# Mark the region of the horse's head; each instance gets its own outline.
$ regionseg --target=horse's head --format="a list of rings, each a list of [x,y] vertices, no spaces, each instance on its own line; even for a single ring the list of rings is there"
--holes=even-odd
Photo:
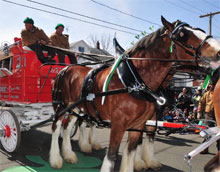
[[[211,36],[206,34],[202,29],[192,27],[186,23],[178,21],[177,21],[173,23],[168,22],[162,15],[161,18],[163,24],[168,31],[168,33],[172,42],[171,44],[175,46],[170,48],[176,48],[175,53],[176,58],[180,59],[197,60],[197,59],[204,60],[209,60],[207,59],[214,61],[220,60],[220,43],[215,39]]]

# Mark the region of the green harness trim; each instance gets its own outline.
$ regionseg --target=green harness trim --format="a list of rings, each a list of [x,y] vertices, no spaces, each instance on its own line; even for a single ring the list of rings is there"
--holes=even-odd
[[[106,92],[108,90],[108,86],[111,79],[114,73],[122,59],[122,57],[126,54],[123,53],[115,62],[113,66],[112,67],[111,71],[110,72],[106,78],[103,86],[103,92]],[[105,96],[102,96],[101,104],[103,105],[105,100]]]
[[[112,68],[112,71],[111,69],[109,76],[108,74],[107,79],[104,84],[104,91],[107,91],[108,86],[111,79],[113,75],[119,64],[121,60],[124,55],[124,52],[116,61]]]
[[[213,76],[213,72],[214,73],[216,69],[213,69],[210,75],[207,75],[203,85],[203,89],[206,89],[208,85],[209,82],[213,82],[210,80],[211,76]]]
[[[172,40],[171,45],[169,51],[171,55],[173,51],[173,42]]]
[[[169,50],[170,54],[174,53],[173,52],[173,46],[174,42],[172,40],[171,43]],[[174,29],[175,29],[179,22],[177,22],[176,24],[175,22]]]

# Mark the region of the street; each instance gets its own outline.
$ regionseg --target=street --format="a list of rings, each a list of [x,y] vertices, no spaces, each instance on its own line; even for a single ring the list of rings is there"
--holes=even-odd
[[[97,129],[96,132],[97,139],[102,146],[102,149],[97,151],[94,150],[92,153],[84,153],[80,152],[77,141],[79,134],[79,129],[76,135],[72,140],[72,148],[76,153],[78,157],[78,164],[70,164],[64,163],[62,169],[57,170],[50,168],[48,161],[50,145],[51,135],[51,125],[46,125],[48,126],[41,127],[22,133],[21,146],[18,152],[9,154],[1,149],[0,152],[0,170],[4,172],[9,172],[52,171],[95,171],[99,171],[101,164],[106,152],[108,144],[110,129]],[[184,155],[192,150],[200,144],[204,140],[197,134],[187,134],[183,135],[177,134],[171,134],[170,136],[166,136],[156,135],[155,142],[155,152],[156,156],[163,166],[159,171],[190,171],[190,168],[184,160]],[[210,153],[206,155],[197,155],[192,161],[192,171],[197,172],[203,171],[204,166],[217,152],[216,144],[214,143],[210,148]],[[123,149],[126,142],[126,134],[123,139],[120,148],[118,158],[116,164],[115,171],[119,171],[122,154]],[[151,171],[151,169],[147,169],[149,170],[144,171]],[[61,138],[60,141],[61,144]]]

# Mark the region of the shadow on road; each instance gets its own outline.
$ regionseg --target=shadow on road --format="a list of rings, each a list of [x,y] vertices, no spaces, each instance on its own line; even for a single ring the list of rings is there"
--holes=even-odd
[[[192,146],[189,144],[200,144],[200,142],[193,140],[181,138],[172,136],[161,136],[158,135],[155,137],[155,141],[161,142],[169,145],[173,145],[184,146]]]
[[[50,144],[51,138],[51,134],[43,132],[39,130],[34,129],[22,133],[21,146],[18,152],[9,154],[5,152],[1,152],[8,156],[8,160],[15,161],[22,166],[28,166],[37,171],[43,171],[47,170],[54,171],[50,167],[48,162],[49,156]],[[95,150],[90,153],[82,153],[79,148],[77,139],[71,141],[73,151],[75,151],[78,157],[79,157],[79,162],[76,165],[64,163],[63,166],[63,170],[68,171],[72,171],[72,172],[76,170],[80,171],[83,169],[85,172],[86,170],[85,166],[88,166],[88,162],[94,162],[94,166],[90,165],[89,167],[89,171],[99,171],[103,159],[106,153],[107,149],[106,147],[100,150]],[[184,138],[178,138],[170,136],[165,139],[157,136],[155,141],[163,142],[167,144],[173,145],[184,146],[188,146],[187,142],[188,143],[199,143],[192,140],[182,139]],[[115,167],[115,172],[119,171],[122,157],[121,155],[118,155]],[[173,168],[169,166],[164,165],[159,171],[180,171],[177,169]],[[139,172],[145,172],[154,171],[151,169],[143,170]],[[59,139],[59,143],[61,147],[62,139]]]

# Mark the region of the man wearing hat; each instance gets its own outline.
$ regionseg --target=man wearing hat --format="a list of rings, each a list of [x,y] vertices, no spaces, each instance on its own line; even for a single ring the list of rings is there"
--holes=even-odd
[[[68,40],[68,36],[63,34],[64,29],[64,25],[60,23],[56,25],[55,30],[56,30],[50,37],[50,39],[52,43],[54,46],[66,49],[69,49],[70,48]],[[64,51],[60,52],[62,51],[57,50],[56,51],[58,55],[59,63],[65,63],[65,55],[66,54],[67,54],[70,60],[71,65],[76,63],[76,59],[74,55],[74,54],[65,52],[65,54],[64,55]]]
[[[205,114],[205,120],[204,124],[208,125],[209,127],[213,127],[215,126],[215,122],[212,121],[215,121],[215,117],[214,108],[213,99],[214,85],[211,83],[209,83],[207,90],[204,94],[200,100],[198,108],[198,113],[200,117],[201,115],[201,114],[204,110]],[[218,152],[220,149],[220,139],[218,140],[217,141],[217,145]],[[209,152],[207,147],[205,150],[201,152],[201,154],[205,154],[209,153]],[[205,138],[204,142],[206,140]]]
[[[42,63],[51,62],[55,62],[55,61],[51,59],[54,57],[55,53],[49,47],[44,46],[51,43],[48,37],[42,29],[38,29],[40,28],[34,26],[34,22],[32,18],[27,17],[23,22],[25,23],[25,27],[21,32],[21,36],[22,42],[24,46],[27,46],[33,50],[37,54],[38,58]],[[43,54],[42,50],[44,50],[48,51],[48,58],[45,58],[44,54]]]
[[[70,48],[68,40],[68,36],[63,34],[64,26],[64,25],[60,23],[61,24],[57,24],[55,28],[56,29],[56,33],[55,31],[50,37],[50,41],[51,40],[53,45],[58,47],[63,48],[69,49]]]

